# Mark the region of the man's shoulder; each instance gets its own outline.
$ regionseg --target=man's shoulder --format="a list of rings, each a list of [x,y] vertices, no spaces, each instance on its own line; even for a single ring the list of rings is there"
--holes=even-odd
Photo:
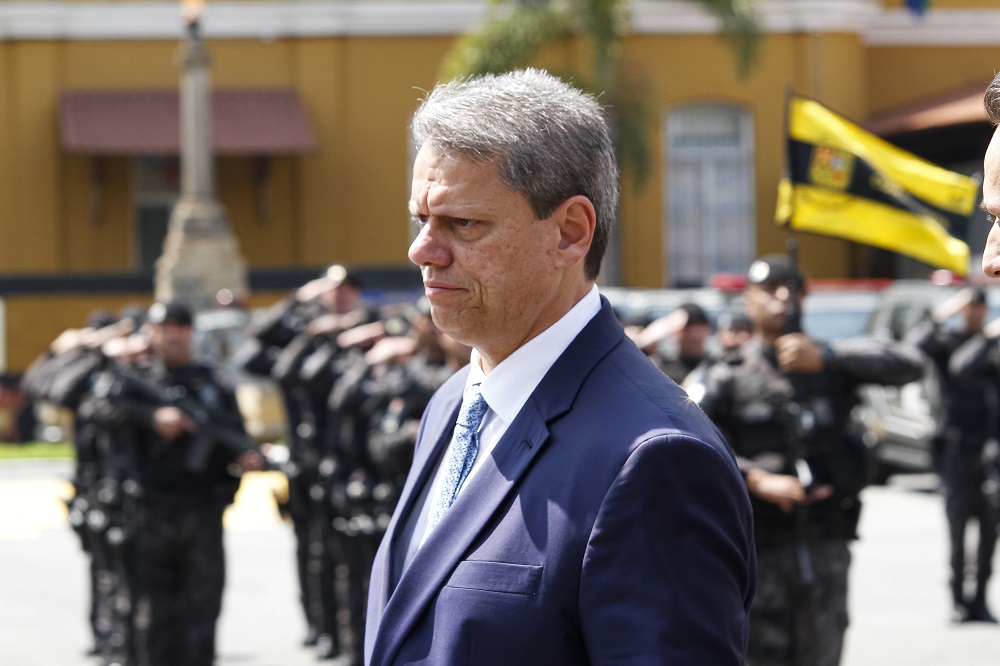
[[[583,389],[587,405],[592,401],[604,405],[594,416],[600,418],[632,424],[637,428],[685,431],[698,435],[710,433],[712,429],[711,423],[685,390],[668,377],[638,350],[631,350],[624,344],[618,347],[595,367],[595,371],[589,376]]]

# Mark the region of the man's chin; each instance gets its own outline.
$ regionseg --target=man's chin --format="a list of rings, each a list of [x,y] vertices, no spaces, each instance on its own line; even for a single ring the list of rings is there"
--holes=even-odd
[[[463,316],[462,311],[452,308],[443,307],[432,303],[430,307],[430,314],[433,322],[438,329],[456,341],[466,345],[473,345],[467,341],[466,328],[463,324],[467,319],[467,315]]]

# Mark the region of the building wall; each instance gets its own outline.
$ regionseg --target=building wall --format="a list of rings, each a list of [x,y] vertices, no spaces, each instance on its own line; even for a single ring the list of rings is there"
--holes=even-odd
[[[213,3],[205,20],[208,44],[216,87],[292,86],[303,99],[320,147],[312,154],[268,158],[224,157],[217,160],[218,192],[248,263],[255,269],[330,263],[401,265],[406,264],[409,161],[406,124],[423,91],[431,89],[456,35],[474,25],[485,13],[482,1],[441,0],[395,4],[385,31],[366,23],[340,24],[331,10],[341,3]],[[777,183],[784,167],[783,134],[785,96],[788,90],[809,95],[856,120],[975,81],[987,82],[999,65],[1000,11],[993,0],[935,0],[925,18],[916,21],[894,0],[773,0],[764,8],[769,29],[749,77],[739,77],[732,48],[714,34],[718,26],[689,2],[635,2],[635,33],[625,40],[625,56],[636,63],[654,83],[658,120],[650,137],[654,171],[642,190],[626,181],[621,214],[621,279],[628,287],[666,286],[664,220],[663,117],[677,105],[717,101],[747,109],[755,121],[756,252],[782,251],[785,235],[773,222]],[[136,25],[110,23],[133,3],[75,2],[98,18],[60,22],[47,5],[0,3],[5,29],[0,46],[0,274],[76,273],[132,270],[135,246],[130,159],[64,154],[58,141],[58,93],[66,88],[176,87],[179,26],[167,29],[136,12]],[[83,297],[67,302],[33,296],[8,298],[9,370],[19,371],[62,328],[77,325],[97,301]],[[853,246],[831,238],[803,237],[800,254],[812,277],[847,277],[852,271]],[[567,40],[546,49],[535,64],[558,70],[585,70],[591,57],[583,40]],[[150,3],[168,22],[176,20],[176,3]],[[375,0],[350,5],[357,12],[375,11],[382,3]],[[34,332],[22,351],[12,330]],[[124,296],[107,297],[112,309]],[[269,24],[257,15],[283,18]]]

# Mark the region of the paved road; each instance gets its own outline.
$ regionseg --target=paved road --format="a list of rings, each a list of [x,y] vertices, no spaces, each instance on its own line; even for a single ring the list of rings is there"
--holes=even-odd
[[[866,489],[861,541],[854,545],[851,600],[852,623],[843,666],[996,666],[1000,661],[1000,627],[980,624],[948,626],[945,526],[940,496],[933,491],[933,477],[896,477],[890,486]],[[21,666],[94,666],[95,661],[81,656],[87,644],[85,571],[86,563],[66,522],[58,497],[67,494],[68,465],[0,463],[0,611],[0,663]],[[228,579],[219,639],[220,666],[303,666],[316,663],[312,653],[298,646],[304,628],[295,596],[291,529],[278,518],[269,497],[274,477],[255,475],[247,478],[236,506],[227,515]],[[1000,611],[1000,579],[991,587],[992,608]]]

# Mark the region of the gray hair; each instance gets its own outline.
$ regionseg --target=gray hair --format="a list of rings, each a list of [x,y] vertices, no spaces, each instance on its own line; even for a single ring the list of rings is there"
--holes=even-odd
[[[990,121],[995,125],[1000,125],[1000,73],[997,73],[993,80],[989,85],[985,92],[984,99],[984,104],[987,115]]]
[[[588,279],[596,279],[607,244],[611,226],[616,217],[619,194],[618,171],[608,128],[601,107],[595,98],[540,70],[526,69],[507,73],[453,81],[436,86],[421,103],[410,122],[412,139],[416,148],[428,144],[446,153],[453,152],[483,162],[495,163],[503,184],[525,197],[537,219],[545,218],[570,197],[583,194],[595,206],[597,222],[591,247],[585,259],[585,271]]]

